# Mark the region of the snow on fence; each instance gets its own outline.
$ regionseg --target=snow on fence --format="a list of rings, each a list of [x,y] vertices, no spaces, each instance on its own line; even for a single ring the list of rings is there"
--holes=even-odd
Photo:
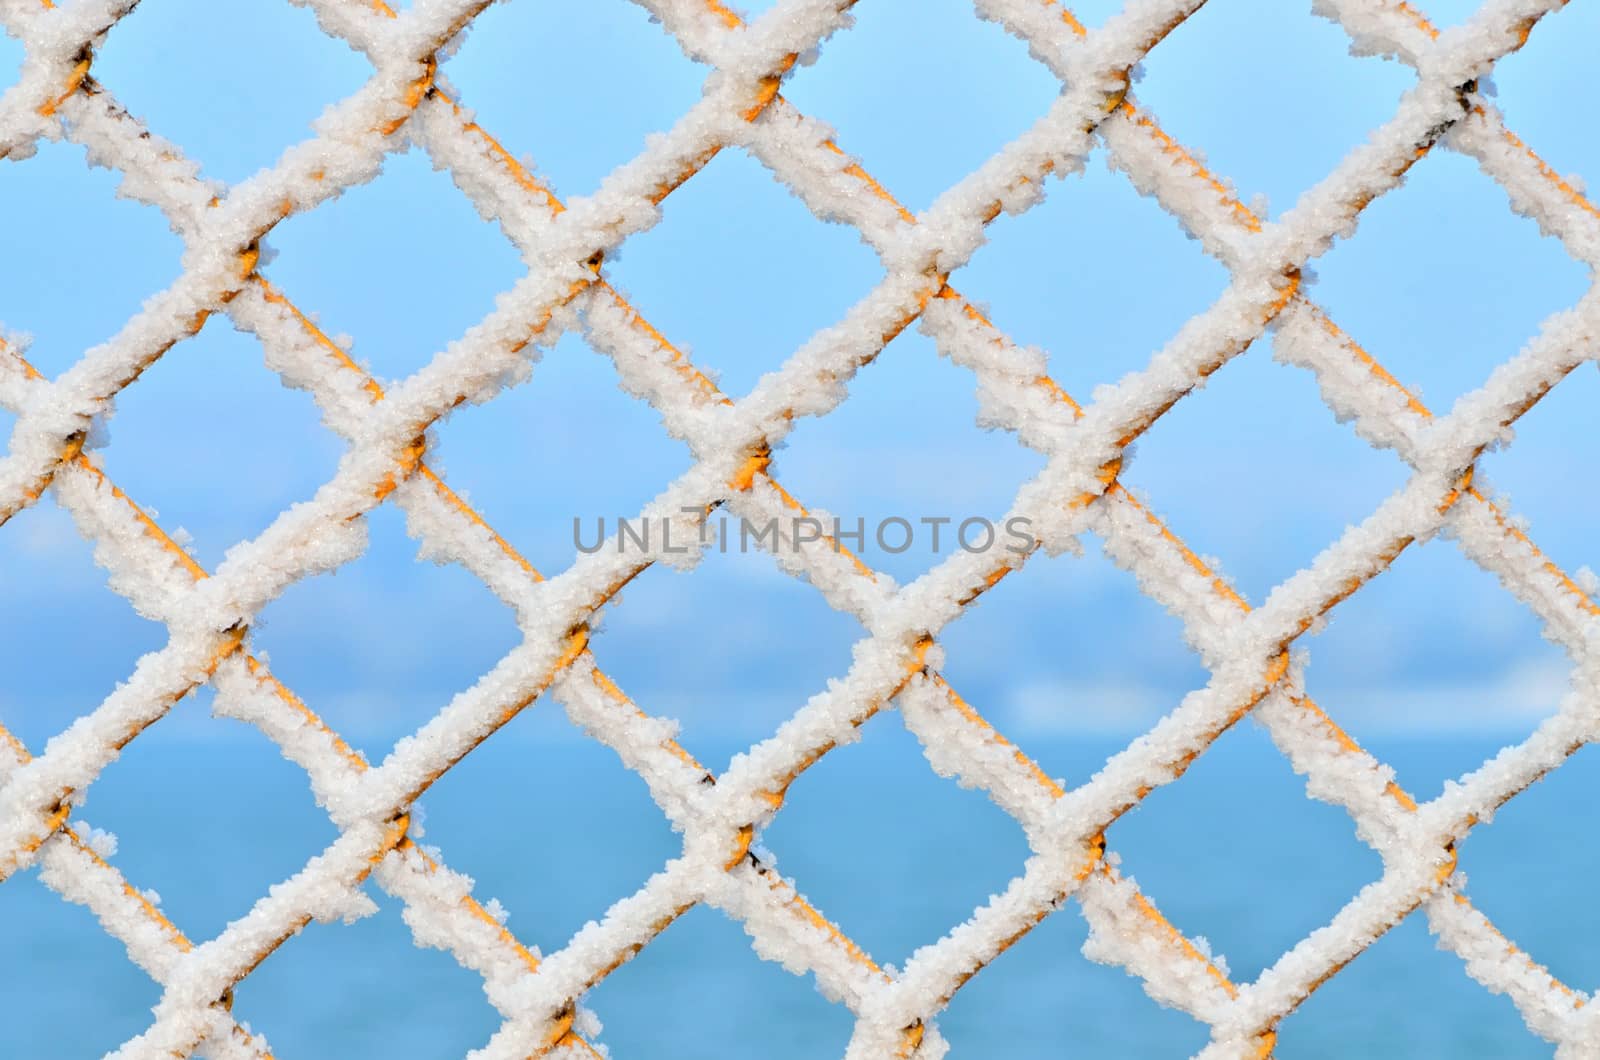
[[[1417,73],[1391,118],[1276,222],[1257,215],[1159,126],[1130,93],[1130,71],[1203,0],[1138,0],[1092,32],[1053,0],[976,0],[977,12],[1023,39],[1065,86],[1046,116],[916,216],[780,92],[798,57],[847,26],[850,0],[783,0],[749,24],[718,0],[638,0],[708,73],[703,98],[586,199],[563,202],[501,147],[436,77],[437,56],[491,0],[294,0],[372,61],[373,77],[267,171],[230,188],[207,183],[177,147],[148,132],[93,75],[94,47],[136,0],[0,0],[0,20],[27,48],[20,80],[0,98],[0,155],[23,160],[39,138],[67,138],[122,175],[122,194],[160,208],[185,243],[184,273],[109,340],[52,380],[0,344],[0,401],[18,416],[0,471],[0,522],[52,491],[95,545],[115,589],[171,633],[114,694],[35,754],[0,728],[0,877],[31,868],[66,900],[86,905],[164,990],[153,1024],[116,1056],[267,1057],[267,1045],[230,1016],[233,986],[308,921],[359,917],[373,908],[360,886],[369,875],[402,906],[415,937],[477,971],[504,1024],[475,1056],[598,1055],[597,1020],[578,1004],[584,993],[698,902],[742,921],[759,955],[809,975],[856,1019],[848,1057],[941,1057],[938,1011],[1005,948],[1073,898],[1091,926],[1089,956],[1126,967],[1153,995],[1213,1028],[1203,1057],[1268,1056],[1281,1019],[1389,928],[1417,911],[1485,988],[1510,995],[1531,1029],[1574,1057],[1600,1051],[1597,1010],[1504,939],[1466,897],[1454,845],[1480,820],[1597,735],[1597,605],[1472,483],[1475,459],[1565,375],[1594,357],[1600,295],[1588,293],[1444,416],[1431,413],[1309,299],[1300,272],[1431,149],[1465,151],[1578,260],[1600,263],[1600,213],[1505,127],[1478,84],[1560,0],[1489,0],[1468,23],[1441,33],[1404,0],[1315,0],[1316,12],[1345,26],[1358,50],[1395,55]],[[959,552],[903,588],[829,542],[783,542],[781,562],[866,627],[849,670],[715,778],[602,672],[588,645],[588,621],[628,581],[664,554],[604,549],[545,579],[429,469],[427,429],[460,401],[484,401],[528,377],[539,348],[578,328],[697,457],[643,514],[680,522],[679,542],[696,540],[694,513],[720,505],[755,521],[805,510],[776,480],[769,452],[799,417],[826,415],[894,334],[915,323],[976,377],[985,416],[1049,458],[1012,504],[1036,531],[1028,554]],[[1530,738],[1421,805],[1304,693],[1295,639],[1415,542],[1442,531],[1535,611],[1575,661],[1572,692]],[[1176,402],[1271,327],[1281,359],[1313,370],[1328,404],[1361,435],[1411,465],[1408,484],[1254,608],[1117,481],[1122,451]],[[1080,788],[1064,791],[942,678],[938,632],[989,587],[1087,530],[1184,624],[1212,677]],[[878,710],[897,706],[938,771],[982,789],[1023,825],[1033,851],[1023,875],[897,971],[882,968],[761,860],[755,839],[797,777]],[[470,750],[539,698],[551,699],[641,776],[683,838],[683,853],[558,952],[538,957],[471,896],[470,883],[408,838],[408,807]],[[1176,780],[1222,731],[1252,711],[1319,798],[1344,807],[1385,873],[1251,983],[1238,983],[1118,871],[1105,829],[1152,789]],[[854,226],[885,264],[884,281],[741,400],[732,402],[606,281],[605,255],[658,219],[658,203],[730,145],[755,155],[820,217]],[[94,850],[72,804],[128,742],[203,682],[216,687],[218,711],[260,727],[305,773],[341,836],[212,941],[192,942]],[[1019,348],[952,284],[997,213],[1024,211],[1098,144],[1231,270],[1229,288],[1139,370],[1081,403],[1054,383],[1042,354]],[[288,585],[359,555],[366,512],[396,503],[429,553],[469,568],[518,614],[522,643],[376,766],[352,749],[250,651],[251,618]],[[106,476],[84,440],[120,390],[217,311],[258,336],[283,381],[310,392],[348,447],[333,479],[208,573]],[[273,226],[377,175],[385,155],[419,144],[523,252],[528,271],[488,316],[397,387],[382,389],[269,280],[258,247]]]

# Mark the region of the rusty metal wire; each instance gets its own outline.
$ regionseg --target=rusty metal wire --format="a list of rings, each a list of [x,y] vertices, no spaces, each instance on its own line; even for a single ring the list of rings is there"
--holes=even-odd
[[[310,0],[324,28],[373,58],[375,81],[349,104],[359,135],[322,130],[308,149],[221,196],[197,180],[177,148],[152,137],[93,75],[93,49],[135,0],[0,0],[0,19],[30,48],[28,75],[0,101],[0,154],[20,159],[38,136],[67,136],[113,162],[195,249],[225,250],[226,266],[193,265],[154,308],[54,381],[0,341],[0,402],[20,416],[0,477],[0,523],[51,491],[102,547],[125,596],[169,623],[173,643],[40,758],[0,727],[0,878],[33,867],[67,899],[87,904],[165,991],[154,1025],[121,1055],[269,1056],[230,1016],[234,987],[310,919],[330,915],[312,891],[355,887],[370,875],[409,911],[417,934],[479,972],[505,1022],[482,1056],[599,1055],[580,1032],[579,998],[697,903],[738,917],[763,951],[806,968],[858,1018],[850,1056],[943,1056],[935,1017],[958,989],[1072,895],[1106,949],[1155,995],[1213,1028],[1206,1056],[1271,1056],[1280,1021],[1375,939],[1418,909],[1486,987],[1510,994],[1532,1030],[1577,1056],[1599,1055],[1586,996],[1553,978],[1471,907],[1456,871],[1456,844],[1481,818],[1594,738],[1600,707],[1586,685],[1499,768],[1467,778],[1461,792],[1420,805],[1305,692],[1289,649],[1313,622],[1378,574],[1420,533],[1410,522],[1363,550],[1334,587],[1284,607],[1253,607],[1118,481],[1122,450],[1205,378],[1274,324],[1291,361],[1314,369],[1332,405],[1442,489],[1422,507],[1538,613],[1585,674],[1594,667],[1598,606],[1471,482],[1485,439],[1462,448],[1444,428],[1478,422],[1434,415],[1308,298],[1299,273],[1329,234],[1259,218],[1130,96],[1127,72],[1203,1],[1140,2],[1093,34],[1055,0],[977,0],[978,12],[1023,37],[1067,85],[1057,124],[1037,133],[1072,141],[1017,155],[919,217],[793,107],[779,89],[800,54],[834,31],[851,1],[792,0],[751,25],[716,0],[641,0],[691,56],[718,70],[701,114],[726,118],[715,134],[686,132],[620,171],[574,221],[564,204],[434,81],[436,55],[489,0],[436,0],[397,12],[378,0]],[[1026,560],[967,559],[901,590],[828,538],[801,552],[804,573],[833,606],[862,620],[868,644],[832,702],[809,705],[745,763],[714,777],[602,671],[589,646],[589,618],[658,556],[592,559],[548,582],[430,467],[425,429],[452,406],[498,381],[521,350],[576,326],[693,449],[703,475],[682,487],[681,498],[757,516],[808,511],[776,480],[771,452],[819,366],[848,379],[914,321],[1006,402],[1020,440],[1050,456],[1071,531],[1092,525],[1189,629],[1216,680],[1168,719],[1183,737],[1124,751],[1082,789],[1063,790],[941,676],[937,631]],[[951,284],[963,254],[937,242],[951,226],[985,226],[1004,209],[1024,209],[1047,176],[1098,139],[1137,184],[1183,220],[1234,275],[1236,288],[1170,348],[1187,375],[1175,385],[1135,379],[1144,407],[1121,419],[1072,399]],[[850,319],[873,326],[878,341],[796,358],[769,388],[734,402],[607,282],[604,257],[636,228],[629,205],[661,202],[730,144],[746,149],[791,185],[812,210],[855,225],[892,272]],[[1118,870],[1104,831],[1154,787],[1174,781],[1227,728],[1252,711],[1318,790],[1332,791],[1385,861],[1385,877],[1251,984],[1236,983]],[[640,774],[685,836],[685,854],[561,951],[539,959],[408,837],[410,804],[469,751],[538,699],[548,697]],[[752,851],[756,831],[782,807],[788,787],[854,728],[891,705],[947,769],[989,793],[1026,831],[1036,856],[1008,891],[896,973],[883,968]],[[89,421],[111,398],[218,309],[260,338],[285,382],[307,389],[365,464],[330,483],[310,517],[279,520],[247,558],[282,558],[283,581],[250,597],[234,565],[210,574],[111,480],[84,445]],[[390,760],[374,768],[250,651],[249,624],[261,602],[329,560],[306,543],[389,502],[404,508],[431,548],[473,571],[517,611],[525,643]],[[258,726],[298,763],[342,833],[333,846],[216,939],[196,945],[68,826],[74,801],[118,752],[185,695],[209,681],[227,710]],[[338,194],[407,139],[423,146],[536,262],[517,303],[419,374],[388,393],[265,276],[258,243],[276,223]],[[1352,218],[1437,145],[1471,154],[1582,261],[1595,265],[1600,213],[1507,129],[1472,77],[1455,80],[1438,31],[1404,1],[1330,0],[1333,17],[1418,68],[1420,89],[1439,88],[1445,120],[1393,127],[1393,151],[1323,196]],[[1593,349],[1583,331],[1569,356],[1558,350],[1479,419],[1495,431],[1522,415]],[[1492,39],[1472,69],[1520,46],[1551,4],[1493,0],[1479,17]]]

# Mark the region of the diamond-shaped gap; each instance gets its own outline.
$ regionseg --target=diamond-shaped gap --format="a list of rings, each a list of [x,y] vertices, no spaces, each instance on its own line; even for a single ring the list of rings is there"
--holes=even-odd
[[[658,564],[640,575],[606,608],[593,645],[598,662],[646,713],[680,720],[684,746],[717,773],[732,755],[765,737],[851,667],[853,645],[865,634],[855,618],[832,609],[816,588],[780,570],[774,558],[762,551],[751,534],[742,540],[739,519],[730,516],[725,537],[714,519],[702,559],[693,571],[685,572]]]
[[[1528,534],[1547,557],[1571,575],[1580,575],[1584,568],[1600,569],[1600,547],[1596,546],[1592,529],[1600,523],[1600,496],[1592,489],[1574,488],[1600,461],[1600,433],[1594,429],[1594,410],[1600,407],[1600,372],[1584,364],[1567,377],[1514,425],[1514,443],[1485,455],[1478,464],[1499,491],[1494,497],[1512,519],[1525,520]],[[1588,591],[1591,597],[1600,597],[1592,585]]]
[[[1308,564],[1350,526],[1362,521],[1407,480],[1409,468],[1393,454],[1371,447],[1325,408],[1313,374],[1274,362],[1271,335],[1266,335],[1211,376],[1203,386],[1183,398],[1138,439],[1123,470],[1122,481],[1136,490],[1175,533],[1199,554],[1220,557],[1220,574],[1230,577],[1253,606],[1263,602],[1271,588]]]
[[[1018,489],[1044,466],[1044,459],[1004,431],[980,429],[977,381],[971,373],[939,356],[933,342],[918,331],[906,330],[852,380],[847,400],[828,415],[797,420],[774,464],[777,477],[803,504],[820,506],[839,521],[841,546],[857,553],[863,562],[906,582],[962,550],[992,553],[998,561],[1007,548],[1020,547],[1026,526],[1007,527],[1006,518]]]
[[[1318,281],[1309,291],[1335,321],[1438,414],[1447,413],[1458,397],[1480,386],[1496,366],[1509,360],[1536,335],[1543,320],[1577,301],[1589,289],[1589,273],[1552,239],[1542,239],[1535,221],[1513,214],[1501,189],[1477,170],[1475,161],[1449,151],[1433,151],[1409,172],[1405,184],[1374,202],[1364,213],[1357,235],[1338,244],[1316,267]]]
[[[417,947],[402,914],[403,905],[369,880],[364,887],[379,911],[352,924],[312,922],[286,942],[236,987],[234,1014],[264,1035],[276,1055],[358,1057],[432,1057],[463,1056],[486,1042],[502,1022],[483,994],[482,979],[444,950]]]
[[[1139,981],[1120,967],[1098,964],[1079,955],[1090,933],[1076,903],[1069,900],[985,967],[958,992],[936,1022],[951,1046],[951,1055],[996,1055],[1018,1060],[1056,1060],[1064,1054],[1103,1057],[1190,1057],[1201,1050],[1209,1037],[1205,1026],[1178,1010],[1156,1004],[1143,990]]]
[[[1084,535],[1082,556],[1035,554],[1025,566],[976,599],[963,616],[940,634],[946,657],[941,669],[955,691],[1042,765],[1046,772],[1073,786],[1083,782],[1132,735],[1151,727],[1189,692],[1205,683],[1207,673],[1196,655],[1185,646],[1182,624],[1158,603],[1140,593],[1136,579],[1105,556],[1096,537]]]
[[[535,364],[530,381],[483,404],[458,407],[440,429],[441,441],[432,465],[507,540],[546,576],[566,568],[583,548],[596,544],[601,519],[607,532],[614,532],[619,518],[636,521],[643,507],[692,466],[688,447],[665,433],[658,414],[646,403],[621,390],[614,365],[590,349],[578,335],[568,333]]]
[[[10,876],[0,887],[0,923],[6,924],[6,960],[0,963],[0,1054],[12,1057],[94,1056],[107,1054],[149,1027],[152,1007],[159,1001],[162,989],[129,959],[123,945],[108,934],[86,907],[66,902],[42,883],[36,870]]]
[[[1150,793],[1107,831],[1108,845],[1122,857],[1121,868],[1181,932],[1204,938],[1225,961],[1234,982],[1251,982],[1305,936],[1328,923],[1361,888],[1382,876],[1381,858],[1357,839],[1350,818],[1341,808],[1307,798],[1304,784],[1261,727],[1245,722],[1230,728],[1205,750],[1182,777]]]
[[[1357,958],[1320,987],[1280,1024],[1274,1054],[1288,1060],[1349,1056],[1488,1057],[1522,1060],[1550,1057],[1552,1048],[1529,1031],[1505,996],[1494,996],[1467,976],[1459,958],[1441,948],[1428,930],[1424,912],[1417,911],[1368,946]]]
[[[1222,0],[1202,6],[1159,44],[1144,63],[1145,77],[1133,88],[1138,101],[1157,116],[1164,130],[1197,154],[1215,174],[1236,184],[1246,202],[1264,194],[1273,216],[1281,213],[1337,166],[1342,157],[1392,116],[1403,93],[1415,83],[1413,72],[1397,63],[1350,57],[1348,36],[1337,25],[1314,15],[1302,4],[1261,4],[1245,0]],[[1305,90],[1263,91],[1264,85],[1306,86]],[[1318,85],[1339,85],[1338,92],[1315,90]]]
[[[598,1039],[617,1056],[703,1056],[730,1057],[756,1054],[776,1060],[807,1060],[814,1057],[844,1055],[854,1021],[845,1005],[826,1001],[807,974],[803,979],[756,955],[742,927],[715,910],[698,905],[689,910],[635,956],[599,983],[584,1000],[604,1025]]]
[[[119,395],[101,456],[108,477],[180,542],[201,565],[213,571],[231,546],[258,537],[288,506],[308,498],[334,474],[346,443],[321,423],[319,410],[309,394],[288,389],[265,364],[257,339],[233,328],[227,318],[215,315],[196,336],[176,345]]]
[[[1460,869],[1467,876],[1469,897],[1506,937],[1571,988],[1590,992],[1600,980],[1600,964],[1595,957],[1595,940],[1600,937],[1600,909],[1596,909],[1588,883],[1600,869],[1600,845],[1581,831],[1581,815],[1600,793],[1600,752],[1586,746],[1555,770],[1504,805],[1460,843]]]
[[[1492,75],[1496,104],[1504,113],[1507,126],[1558,173],[1573,175],[1578,189],[1588,180],[1590,200],[1600,188],[1600,147],[1575,115],[1590,112],[1598,100],[1592,76],[1592,49],[1587,46],[1600,36],[1600,14],[1593,5],[1571,4],[1542,18],[1523,48],[1497,63]]]
[[[573,726],[554,699],[542,699],[431,786],[422,801],[425,843],[438,844],[449,866],[474,878],[479,902],[500,901],[511,916],[507,926],[524,943],[550,953],[560,949],[587,922],[600,919],[613,903],[634,893],[683,848],[641,777],[627,769],[612,750]],[[490,807],[515,808],[514,837],[508,837],[506,817],[483,810]]]
[[[834,749],[792,784],[786,804],[759,840],[779,871],[878,962],[900,965],[918,948],[936,942],[1021,872],[1029,853],[1022,827],[986,797],[936,774],[900,718],[877,716],[860,727],[860,741]]]
[[[477,121],[563,197],[593,193],[608,174],[645,150],[647,136],[668,130],[699,101],[709,69],[687,59],[655,19],[639,5],[608,0],[577,4],[495,4],[479,16],[444,70]]]
[[[187,157],[202,164],[204,174],[233,184],[274,163],[286,149],[311,137],[311,124],[328,107],[355,93],[373,73],[367,60],[321,30],[312,11],[277,0],[236,0],[225,5],[201,0],[166,0],[155,4],[141,4],[118,22],[95,58],[95,76],[157,135],[177,143]]]
[[[497,295],[513,286],[526,273],[516,249],[495,226],[483,220],[446,173],[433,169],[425,152],[415,149],[386,158],[382,174],[372,183],[355,188],[316,210],[291,217],[273,230],[269,240],[276,253],[266,271],[269,277],[380,379],[401,379],[431,361],[435,355],[494,310]]]
[[[1473,769],[1505,745],[1522,740],[1545,717],[1555,712],[1567,688],[1570,663],[1559,647],[1540,637],[1540,621],[1492,576],[1471,562],[1449,541],[1408,547],[1386,570],[1332,610],[1322,631],[1297,642],[1311,652],[1306,687],[1319,706],[1377,758],[1394,766],[1399,784],[1421,801],[1438,796],[1445,783]]]
[[[964,0],[881,0],[854,11],[855,25],[824,41],[816,64],[795,72],[784,92],[799,110],[838,129],[840,143],[911,210],[920,211],[1045,115],[1062,88],[1050,70],[1030,57],[1025,45],[994,23],[980,20]]]
[[[80,536],[69,515],[58,507],[51,492],[0,527],[0,586],[4,586],[4,605],[0,609],[0,722],[37,755],[43,751],[48,740],[97,707],[133,671],[141,655],[159,648],[167,641],[164,626],[139,616],[129,602],[107,589],[105,572],[94,565],[93,546]]]
[[[78,360],[86,350],[113,337],[149,298],[169,285],[178,274],[182,245],[155,209],[116,199],[119,177],[106,169],[89,167],[83,147],[44,141],[33,158],[0,166],[0,229],[6,233],[7,252],[0,261],[0,323],[8,342],[19,333],[34,336],[22,352],[43,374],[54,377]]]
[[[375,762],[384,757],[398,738],[413,732],[494,667],[521,640],[512,614],[478,579],[457,564],[442,565],[418,559],[418,545],[406,536],[403,514],[392,504],[384,504],[367,516],[369,545],[363,556],[334,572],[299,581],[261,612],[254,640],[260,650],[270,650],[272,671],[338,732]]]
[[[995,324],[1017,343],[1041,347],[1050,353],[1050,375],[1075,398],[1087,402],[1094,388],[1144,366],[1189,320],[1209,307],[1228,285],[1228,272],[1152,200],[1141,196],[1124,174],[1109,167],[1104,149],[1098,149],[1082,173],[1051,184],[1046,199],[1020,218],[1001,215],[988,229],[989,241],[952,281],[965,295],[992,309]],[[1042,266],[1060,254],[1063,246],[1085,255],[1093,247],[1093,268],[1075,269],[1068,283],[1057,269]]]
[[[113,864],[138,886],[155,891],[164,914],[196,943],[218,936],[231,921],[244,916],[269,888],[296,873],[338,836],[336,829],[314,800],[306,774],[260,731],[237,721],[207,717],[215,694],[204,686],[175,704],[169,714],[137,736],[86,793],[82,814],[93,826],[117,837]]]
[[[639,311],[733,397],[744,394],[765,373],[777,369],[817,330],[836,323],[881,280],[883,272],[874,255],[844,226],[820,222],[748,154],[725,150],[666,200],[661,223],[627,241],[620,262],[614,254],[609,272]]]

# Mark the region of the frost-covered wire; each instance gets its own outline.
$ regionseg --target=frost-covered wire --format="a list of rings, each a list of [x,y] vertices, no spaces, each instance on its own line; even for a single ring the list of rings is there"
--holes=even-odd
[[[443,947],[477,971],[506,1022],[480,1055],[589,1052],[596,1021],[576,999],[695,903],[707,903],[742,921],[759,955],[804,972],[858,1017],[850,1056],[944,1055],[934,1018],[957,988],[1073,894],[1093,927],[1088,955],[1127,966],[1154,996],[1212,1025],[1214,1057],[1270,1051],[1277,1022],[1331,973],[1418,905],[1486,986],[1510,993],[1534,1029],[1579,1056],[1594,1043],[1593,1018],[1470,908],[1454,877],[1453,841],[1595,734],[1594,604],[1470,483],[1476,456],[1592,350],[1596,296],[1550,321],[1536,341],[1436,420],[1305,299],[1298,273],[1440,139],[1469,153],[1581,260],[1595,260],[1594,209],[1510,134],[1475,86],[1554,3],[1493,0],[1467,25],[1441,35],[1391,0],[1318,0],[1368,48],[1398,55],[1420,75],[1390,121],[1274,224],[1253,215],[1127,97],[1129,72],[1200,0],[1136,0],[1092,34],[1049,1],[978,0],[1064,78],[1064,94],[1034,127],[914,217],[778,91],[796,60],[845,25],[846,0],[787,0],[748,25],[715,0],[640,0],[710,73],[701,102],[587,198],[560,203],[479,126],[436,74],[437,57],[484,2],[419,0],[401,13],[360,0],[296,0],[374,62],[375,77],[270,170],[232,189],[209,185],[176,148],[146,134],[89,75],[93,46],[131,4],[85,0],[64,7],[0,0],[0,18],[28,47],[23,80],[0,101],[0,155],[24,156],[39,136],[69,136],[123,175],[122,193],[161,208],[185,243],[185,274],[115,337],[54,381],[0,355],[0,400],[20,414],[0,475],[0,513],[8,517],[50,487],[90,538],[115,587],[173,635],[114,695],[33,758],[11,738],[0,775],[0,867],[39,865],[47,884],[92,908],[165,989],[155,1024],[122,1055],[256,1055],[265,1047],[232,1024],[223,1001],[237,981],[309,919],[354,918],[372,909],[358,885],[370,874],[401,902],[418,944]],[[588,620],[626,581],[667,554],[602,551],[545,580],[428,467],[429,427],[452,406],[525,381],[538,347],[579,326],[697,459],[645,512],[685,524],[718,504],[754,520],[806,509],[774,477],[772,451],[798,417],[826,415],[892,336],[916,321],[977,376],[987,422],[1011,429],[1050,459],[1012,504],[1042,530],[1034,548],[1060,549],[1087,528],[1184,622],[1213,679],[1081,788],[1065,791],[993,729],[940,675],[939,630],[1028,558],[956,555],[904,588],[829,542],[784,541],[776,559],[865,627],[850,670],[715,778],[600,670],[588,648]],[[1446,531],[1538,611],[1578,663],[1573,696],[1528,742],[1420,808],[1304,694],[1294,639],[1415,540]],[[1253,611],[1119,483],[1128,442],[1270,325],[1287,359],[1315,368],[1330,406],[1413,466],[1411,483]],[[1155,786],[1173,781],[1222,729],[1253,710],[1318,796],[1343,805],[1385,860],[1385,876],[1250,985],[1230,982],[1224,961],[1165,921],[1105,848],[1104,829]],[[638,773],[685,840],[682,855],[547,959],[521,946],[458,876],[407,837],[411,801],[480,742],[546,692]],[[1033,851],[1024,873],[965,923],[891,973],[879,966],[764,862],[756,838],[797,776],[894,701],[938,771],[984,790],[1023,825]],[[125,744],[203,680],[218,685],[220,712],[257,724],[304,768],[341,838],[212,941],[193,947],[66,825],[72,801]],[[995,215],[1037,203],[1047,178],[1079,168],[1096,139],[1233,271],[1233,285],[1139,371],[1080,405],[1050,382],[1043,357],[1016,348],[949,285]],[[853,224],[884,261],[885,280],[736,403],[727,398],[604,279],[603,254],[658,219],[658,202],[729,145],[751,151],[821,217]],[[207,574],[117,489],[82,448],[91,424],[141,369],[220,310],[261,339],[272,369],[312,394],[349,449],[333,480]],[[359,553],[365,512],[391,498],[430,557],[467,566],[516,612],[523,643],[373,768],[248,653],[248,622],[290,583]],[[409,139],[422,146],[521,250],[529,271],[486,320],[387,393],[261,274],[258,245],[274,223],[375,175],[384,155]]]

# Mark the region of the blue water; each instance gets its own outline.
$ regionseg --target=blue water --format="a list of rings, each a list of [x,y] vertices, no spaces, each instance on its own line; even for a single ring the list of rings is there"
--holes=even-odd
[[[881,962],[895,964],[940,935],[1019,871],[1027,852],[1019,828],[981,796],[935,776],[894,714],[867,724],[862,742],[836,750],[799,780],[764,841],[806,894]],[[1124,867],[1181,929],[1206,936],[1247,981],[1304,934],[1327,921],[1380,867],[1337,809],[1311,802],[1261,732],[1248,725],[1228,734],[1177,785],[1158,791],[1108,833]],[[426,839],[511,911],[510,927],[548,952],[641,883],[676,851],[676,841],[639,780],[551,712],[534,708],[450,773],[424,798]],[[210,937],[334,837],[298,771],[254,735],[217,747],[164,736],[158,724],[103,776],[81,815],[119,835],[118,865],[136,885],[159,890],[166,912],[194,939]],[[499,1023],[473,975],[440,951],[415,949],[393,901],[371,887],[382,912],[352,926],[308,926],[238,987],[235,1011],[286,1057],[454,1057],[484,1042]],[[741,928],[712,910],[693,910],[586,998],[606,1026],[601,1037],[617,1057],[768,1056],[783,1060],[841,1055],[851,1022],[811,984],[755,957]],[[1154,1003],[1123,973],[1080,956],[1086,926],[1068,905],[970,982],[939,1021],[959,1057],[1185,1056],[1205,1042],[1203,1027]],[[1479,988],[1413,917],[1363,954],[1282,1025],[1280,1056],[1541,1057],[1552,1050],[1526,1032],[1510,1003]],[[0,885],[0,922],[9,959],[0,963],[0,1057],[94,1057],[144,1028],[159,992],[81,908],[62,903],[29,873]],[[1594,982],[1600,916],[1590,898],[1600,857],[1580,814],[1600,791],[1595,761],[1582,754],[1473,834],[1461,848],[1473,898],[1509,935],[1577,987]],[[1487,737],[1446,741],[1395,740],[1375,747],[1423,797],[1504,743]],[[1118,742],[1054,739],[1029,746],[1051,773],[1081,781]],[[736,746],[689,743],[719,769]],[[195,851],[210,851],[208,871],[195,868]]]

